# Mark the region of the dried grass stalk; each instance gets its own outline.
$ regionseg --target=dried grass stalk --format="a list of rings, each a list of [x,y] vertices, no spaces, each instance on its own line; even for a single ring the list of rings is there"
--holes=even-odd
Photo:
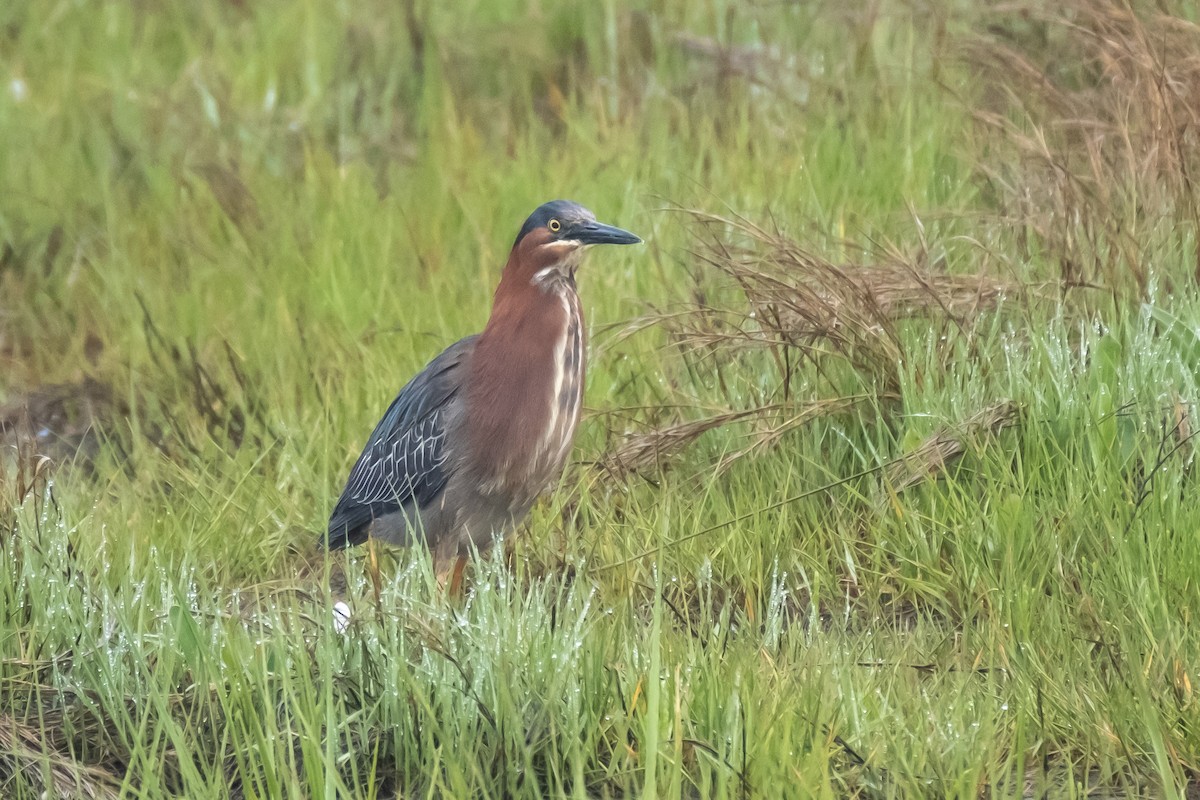
[[[625,436],[620,444],[605,454],[599,465],[607,476],[622,479],[636,473],[655,472],[669,468],[672,462],[683,450],[709,431],[736,423],[749,422],[755,427],[748,433],[749,444],[724,454],[714,467],[721,472],[743,457],[774,445],[786,434],[816,418],[845,412],[866,398],[860,396],[827,399],[803,403],[774,404],[743,410],[717,413],[700,419],[666,425]]]
[[[955,275],[931,264],[925,250],[909,259],[894,251],[875,264],[838,264],[813,254],[783,234],[738,217],[729,218],[697,211],[687,211],[697,222],[699,244],[693,254],[734,286],[740,298],[716,305],[700,292],[690,307],[633,321],[619,334],[625,337],[652,325],[663,326],[685,353],[709,355],[721,381],[720,366],[743,352],[756,350],[768,352],[779,373],[777,397],[768,397],[751,409],[726,411],[628,436],[599,462],[611,476],[622,477],[651,468],[661,468],[704,433],[734,423],[754,421],[750,444],[723,455],[715,467],[722,470],[738,459],[775,443],[786,433],[819,416],[844,412],[865,398],[856,396],[799,401],[792,398],[791,380],[806,362],[814,368],[807,374],[820,380],[827,375],[830,358],[850,366],[874,398],[898,397],[901,387],[900,366],[906,357],[899,327],[904,320],[923,319],[937,325],[965,328],[975,316],[1000,304],[1005,299],[1029,296],[1032,287],[984,274]],[[829,384],[841,388],[845,383],[831,378]]]
[[[10,787],[16,784],[32,789],[34,796],[67,800],[97,800],[120,797],[121,782],[117,777],[103,770],[76,762],[64,754],[45,748],[38,729],[21,724],[7,715],[0,715],[0,785]]]
[[[53,466],[52,459],[39,453],[35,445],[35,437],[30,433],[22,433],[21,428],[29,429],[28,418],[23,426],[6,426],[4,418],[0,416],[0,444],[7,452],[0,454],[0,533],[10,528],[15,529],[14,512],[32,495],[39,495],[48,488]]]
[[[702,419],[673,424],[626,436],[621,443],[602,457],[600,465],[604,472],[615,478],[623,478],[634,473],[665,468],[672,459],[706,432],[756,415],[759,409],[716,414]]]
[[[695,256],[732,281],[746,299],[745,307],[716,308],[700,303],[684,312],[659,319],[683,344],[697,348],[772,348],[782,363],[781,347],[815,362],[830,356],[841,358],[886,394],[899,392],[898,366],[904,355],[897,324],[908,319],[921,318],[960,327],[1008,297],[1025,296],[1030,287],[986,274],[955,275],[933,265],[924,251],[909,259],[894,251],[874,264],[838,264],[815,255],[788,237],[741,218],[728,218],[700,212],[690,212],[701,224],[701,244]]]
[[[1142,291],[1150,279],[1143,255],[1147,225],[1165,215],[1180,223],[1197,224],[1200,209],[1195,182],[1200,170],[1200,26],[1164,9],[1120,0],[1068,0],[1058,4],[1023,2],[1002,4],[985,16],[986,32],[975,32],[962,41],[960,55],[984,84],[983,96],[972,111],[988,146],[978,166],[997,202],[1007,227],[1018,220],[1038,246],[1029,248],[1057,257],[1062,278],[1070,286],[1104,280],[1115,286],[1130,277]]]
[[[1020,410],[1012,401],[1003,401],[985,408],[958,424],[943,427],[929,436],[917,447],[890,464],[884,472],[883,479],[886,487],[897,493],[930,479],[935,479],[941,475],[967,451],[968,447],[982,437],[995,435],[999,431],[1016,423]]]
[[[1196,434],[1191,404],[1177,394],[1173,398],[1171,414],[1173,424],[1171,428],[1175,441],[1175,446],[1179,451],[1181,458],[1185,464],[1191,465],[1195,455],[1195,446],[1194,441]]]

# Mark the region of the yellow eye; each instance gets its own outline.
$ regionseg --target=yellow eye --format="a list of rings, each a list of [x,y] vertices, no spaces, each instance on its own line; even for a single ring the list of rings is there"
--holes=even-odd
[[[551,219],[548,224],[548,227],[551,232],[557,233],[561,228],[561,223],[556,219]]]

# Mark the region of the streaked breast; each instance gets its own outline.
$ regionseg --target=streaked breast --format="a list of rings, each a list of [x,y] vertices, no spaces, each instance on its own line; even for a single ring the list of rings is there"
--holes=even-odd
[[[554,349],[555,368],[549,399],[550,411],[543,441],[539,450],[539,465],[546,481],[556,480],[570,452],[581,409],[585,373],[583,320],[578,295],[572,288],[566,288],[560,295],[566,317],[564,332]]]

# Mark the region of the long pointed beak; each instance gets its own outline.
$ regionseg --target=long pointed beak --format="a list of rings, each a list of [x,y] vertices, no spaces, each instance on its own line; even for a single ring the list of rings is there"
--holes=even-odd
[[[569,234],[570,237],[585,245],[598,244],[619,244],[623,245],[641,243],[641,239],[632,233],[617,227],[594,221],[579,223]]]

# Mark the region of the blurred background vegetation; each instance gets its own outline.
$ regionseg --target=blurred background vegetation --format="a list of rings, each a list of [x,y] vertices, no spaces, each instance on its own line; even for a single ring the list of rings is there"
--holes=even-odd
[[[544,796],[1195,796],[1200,790],[1200,735],[1191,680],[1200,652],[1190,620],[1200,609],[1200,512],[1191,483],[1200,346],[1197,174],[1200,164],[1200,11],[1193,2],[679,2],[555,4],[535,0],[243,2],[18,0],[0,6],[0,795],[17,797]],[[568,476],[497,558],[478,564],[469,596],[455,604],[434,591],[423,554],[325,556],[315,545],[348,467],[395,390],[445,344],[481,328],[512,237],[534,206],[565,196],[645,238],[646,246],[595,254],[580,276],[592,347],[586,418]],[[330,574],[344,572],[356,620],[345,638],[327,625]]]

